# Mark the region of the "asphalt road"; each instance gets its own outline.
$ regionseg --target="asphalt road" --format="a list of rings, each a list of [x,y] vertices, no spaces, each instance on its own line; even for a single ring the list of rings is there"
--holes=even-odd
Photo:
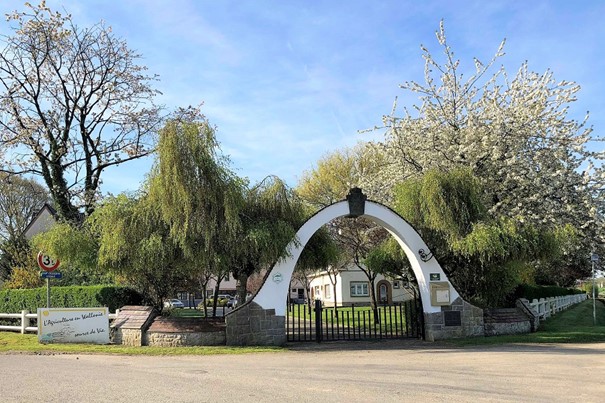
[[[291,351],[234,355],[164,357],[88,355],[0,355],[0,402],[233,402],[477,402],[603,402],[605,398],[605,344],[500,346],[456,348],[422,342],[393,341],[380,343],[303,345],[294,346]]]

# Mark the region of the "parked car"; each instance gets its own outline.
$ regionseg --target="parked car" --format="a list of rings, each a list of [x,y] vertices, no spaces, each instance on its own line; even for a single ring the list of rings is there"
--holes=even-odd
[[[227,307],[232,308],[236,308],[238,304],[238,300],[237,296],[234,296],[230,298],[227,303]]]
[[[184,308],[185,306],[183,302],[178,299],[171,299],[164,302],[164,307],[167,308]]]

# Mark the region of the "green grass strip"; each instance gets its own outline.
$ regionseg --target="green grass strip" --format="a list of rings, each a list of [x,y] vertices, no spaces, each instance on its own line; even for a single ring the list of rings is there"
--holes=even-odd
[[[40,354],[51,354],[55,353],[64,354],[106,354],[129,355],[171,356],[182,355],[205,355],[228,354],[243,354],[263,352],[271,352],[282,351],[284,348],[276,347],[242,347],[220,346],[178,347],[151,347],[147,346],[139,347],[135,347],[116,345],[74,344],[41,344],[38,342],[37,335],[31,334],[21,335],[23,334],[8,332],[0,332],[0,353],[20,352]]]
[[[586,343],[605,342],[605,305],[600,301],[596,301],[596,326],[593,320],[593,300],[586,300],[541,322],[537,332],[523,335],[510,335],[487,337],[481,337],[452,340],[447,341],[453,344],[462,346],[467,345],[485,345],[511,343]]]

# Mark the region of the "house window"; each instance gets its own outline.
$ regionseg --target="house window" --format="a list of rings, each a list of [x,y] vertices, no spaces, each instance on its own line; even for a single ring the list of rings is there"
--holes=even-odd
[[[393,288],[395,289],[399,289],[400,287],[400,282],[397,280],[396,279],[393,283]]]
[[[330,285],[325,285],[324,288],[324,295],[326,299],[330,299],[331,297],[330,289]]]
[[[314,297],[316,299],[321,299],[321,290],[320,286],[315,286],[315,290]]]
[[[350,285],[350,293],[351,297],[360,297],[369,296],[368,287],[368,283],[366,282],[351,282]]]

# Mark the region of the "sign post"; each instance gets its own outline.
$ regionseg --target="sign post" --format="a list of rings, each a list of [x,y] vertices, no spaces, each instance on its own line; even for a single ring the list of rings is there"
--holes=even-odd
[[[599,260],[599,255],[595,254],[597,253],[592,253],[591,255],[592,271],[592,288],[593,310],[593,323],[596,327],[596,292],[595,294],[596,289],[595,284],[595,266]]]
[[[37,261],[38,265],[43,272],[41,274],[41,278],[46,278],[47,286],[47,308],[51,308],[50,297],[50,278],[61,278],[61,273],[50,273],[59,267],[60,263],[59,259],[54,259],[48,255],[41,251],[37,254]]]

